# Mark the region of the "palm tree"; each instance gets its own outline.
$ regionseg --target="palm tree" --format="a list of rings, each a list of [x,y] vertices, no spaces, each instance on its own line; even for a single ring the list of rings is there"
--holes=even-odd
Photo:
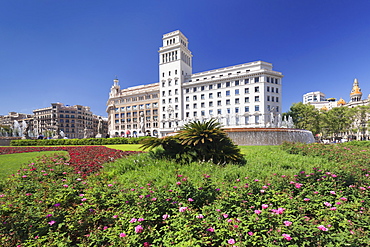
[[[148,138],[142,141],[142,149],[152,149],[161,146],[164,151],[157,151],[157,156],[163,157],[164,156],[173,159],[181,163],[187,163],[193,161],[209,161],[216,164],[235,163],[244,163],[244,158],[239,149],[221,128],[221,124],[216,121],[215,118],[205,122],[195,121],[187,124],[174,136],[170,136],[162,138]]]
[[[242,162],[243,158],[239,148],[233,144],[231,140],[227,135],[221,128],[221,124],[215,119],[211,119],[208,121],[203,122],[197,121],[191,122],[187,124],[181,129],[179,133],[176,137],[180,139],[182,145],[186,146],[190,146],[192,150],[196,152],[198,160],[209,161],[216,163],[220,163],[235,162],[239,163]]]

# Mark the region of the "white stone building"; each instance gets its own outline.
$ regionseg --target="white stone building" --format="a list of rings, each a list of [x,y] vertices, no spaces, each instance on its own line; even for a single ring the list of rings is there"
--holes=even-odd
[[[147,112],[153,117],[153,112],[142,111],[144,115],[141,122],[137,117],[135,124],[129,126],[131,131],[143,135],[143,131],[147,134],[163,136],[176,130],[189,121],[216,118],[226,128],[267,127],[274,125],[280,117],[282,106],[282,73],[274,71],[271,63],[260,61],[251,62],[193,74],[192,69],[192,54],[188,47],[188,40],[179,30],[163,35],[163,44],[159,51],[159,83],[150,84],[121,90],[116,79],[111,89],[107,105],[109,124],[109,131],[112,136],[126,132],[128,125],[120,123],[127,122],[127,113],[140,115],[141,113],[133,110],[133,106],[139,107],[140,105],[157,103],[157,122],[152,118],[148,118]],[[144,95],[157,95],[157,98],[145,98]],[[145,130],[139,127],[145,124]],[[128,113],[127,106],[131,106]],[[132,102],[136,97],[136,102]],[[139,100],[140,94],[142,98]]]

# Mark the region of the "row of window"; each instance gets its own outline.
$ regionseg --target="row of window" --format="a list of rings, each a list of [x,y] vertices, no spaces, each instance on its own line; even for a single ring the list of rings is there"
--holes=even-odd
[[[189,93],[191,92],[193,93],[198,91],[199,88],[201,90],[199,91],[204,91],[206,87],[207,86],[202,86],[198,87],[188,88],[185,89],[185,93]],[[219,83],[215,85],[208,85],[208,90],[217,89],[222,88],[222,83]],[[270,92],[270,88],[271,88],[271,92],[274,92],[279,93],[279,90],[280,89],[268,86],[266,88],[267,93],[268,92]],[[255,88],[255,92],[259,92],[259,86],[256,86]],[[249,88],[245,88],[245,93],[249,93]],[[235,92],[238,92],[239,95],[239,89],[235,89]],[[162,95],[163,97],[165,93],[165,92],[163,90]],[[231,83],[230,82],[226,82],[226,84],[227,85],[227,83]]]
[[[115,102],[113,103],[118,104],[128,102],[137,101],[141,101],[150,99],[154,99],[158,98],[158,94],[148,94],[148,95],[136,97],[134,97],[118,100],[118,99],[113,101]]]
[[[178,52],[176,51],[171,51],[173,52],[169,52],[162,54],[162,63],[165,63],[177,60],[178,58]]]
[[[279,97],[269,96],[267,96],[267,101],[275,102],[279,102]],[[254,102],[260,102],[260,96],[255,96],[254,98]],[[244,103],[250,103],[250,99],[249,97],[245,97],[244,99]],[[241,99],[238,98],[234,99],[234,104],[240,104],[240,100]],[[214,102],[213,101],[209,101],[211,102],[208,102],[208,107],[212,107],[214,106]],[[231,104],[231,100],[230,99],[226,99],[226,105],[230,105]],[[217,101],[217,106],[221,106],[222,105],[222,101],[220,100]],[[200,104],[201,108],[205,108],[205,102],[201,102]],[[196,109],[198,104],[199,103],[194,103],[193,105],[193,109]],[[186,104],[185,107],[185,109],[190,109],[190,104]]]
[[[193,95],[193,101],[197,101],[198,100],[198,96],[197,95]],[[231,94],[229,90],[225,92],[225,96],[231,96]],[[220,98],[222,97],[222,92],[217,92],[217,97]],[[240,93],[239,89],[236,89],[235,91],[235,95],[240,95]],[[209,99],[213,99],[213,93],[209,93],[208,97]],[[205,94],[201,94],[200,97],[201,100],[205,100]],[[190,96],[186,96],[185,99],[186,102],[189,102],[190,100]],[[259,91],[259,87],[255,87],[255,93],[258,93]],[[249,88],[246,88],[244,93],[247,94],[249,93]],[[270,98],[270,96],[267,96],[268,102]],[[162,103],[165,103],[165,99],[164,100],[163,98]],[[275,98],[275,96],[271,96],[273,98]],[[176,103],[177,102],[176,99],[178,98],[175,98]],[[277,87],[276,90],[278,93]],[[254,97],[258,97],[260,96],[256,96]],[[277,97],[276,97],[277,99],[279,98]],[[278,101],[279,100],[275,101],[278,102]],[[250,97],[245,97],[248,98]]]
[[[217,87],[222,87],[222,84],[224,84],[224,87],[238,86],[239,85],[244,81],[244,84],[255,83],[261,82],[260,81],[260,77],[255,77],[251,78],[247,78],[243,80],[236,80],[232,82],[230,81],[223,83],[219,83],[218,82]],[[278,79],[279,78],[266,77],[266,82],[270,83],[279,84]],[[217,76],[212,76],[209,78],[213,79]],[[200,81],[200,79],[198,78],[194,81]],[[223,74],[220,74],[219,77],[223,77]],[[207,80],[207,77],[204,77],[203,80]],[[192,82],[193,80],[192,78],[189,82]],[[231,73],[227,74],[229,75],[233,74]],[[211,89],[214,87],[211,85],[213,87],[209,88]],[[237,74],[239,73],[241,72],[237,72]],[[249,71],[248,69],[247,71]]]
[[[144,113],[144,111],[140,111],[139,113],[137,112],[131,112],[133,113],[129,112],[125,113],[115,114],[115,118],[116,118],[122,117],[120,118],[128,117],[132,117],[130,116],[136,117],[140,116],[141,113]],[[145,115],[147,116],[151,115],[152,112],[154,116],[158,114],[158,110],[156,109],[151,112],[151,110],[147,110],[145,111]]]
[[[178,89],[175,89],[174,91],[174,95],[178,95],[179,93]],[[172,90],[168,90],[168,96],[172,96]],[[162,96],[165,97],[166,95],[166,91],[162,91]]]
[[[132,129],[136,129],[138,128],[138,124],[132,124],[134,125],[129,124],[125,125],[121,124],[123,125],[116,125],[115,128],[117,130],[122,129],[120,130],[128,129],[128,130]],[[158,128],[158,122],[153,122],[155,123],[146,123],[146,128],[151,128],[152,125],[153,127],[154,128]]]
[[[119,123],[119,122],[123,123],[128,122],[126,123],[135,122],[139,122],[139,119],[137,118],[127,118],[125,119],[121,118],[123,119],[118,120],[120,119],[116,119],[115,122],[115,123]],[[152,121],[157,122],[158,120],[158,116],[153,116],[153,118],[149,117],[146,117],[145,120],[146,122],[150,122]]]
[[[226,110],[226,114],[230,114],[232,113],[236,114],[241,113],[239,107],[235,107],[233,113],[231,108],[227,108]],[[212,110],[208,110],[208,114],[211,116],[215,115],[213,114],[215,113],[218,115],[222,115],[223,113],[222,109],[218,109],[215,111],[211,109]],[[250,112],[250,108],[251,107],[247,106],[243,108],[245,113],[249,113]],[[255,105],[254,107],[254,111],[257,112],[261,111],[260,110],[260,106],[259,105]],[[204,110],[202,111],[200,111],[200,116],[206,116],[206,111]],[[194,111],[192,116],[195,117],[197,117],[198,116],[198,112],[196,111]],[[190,112],[186,112],[185,115],[188,119],[190,116]],[[275,111],[278,112],[279,112],[279,107],[277,106],[275,106]],[[268,110],[272,109],[269,104],[268,106]],[[164,113],[163,118],[165,118],[165,114]]]
[[[172,86],[172,79],[169,79],[168,82],[168,86]],[[178,85],[178,79],[174,79],[174,85]],[[165,87],[166,85],[166,81],[164,81],[166,80],[162,81],[162,87]],[[177,71],[176,69],[175,72]],[[163,95],[163,92],[162,93]]]
[[[117,112],[122,111],[120,112],[127,111],[135,111],[139,109],[140,110],[144,110],[144,104],[140,104],[142,105],[137,105],[122,107],[118,108],[120,107],[115,108],[116,113]],[[154,103],[149,103],[145,104],[145,109],[158,108],[158,103],[156,102]]]

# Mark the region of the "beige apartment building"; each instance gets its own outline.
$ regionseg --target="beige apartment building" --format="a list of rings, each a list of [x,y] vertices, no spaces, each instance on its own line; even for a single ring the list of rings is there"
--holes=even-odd
[[[93,114],[88,106],[76,105],[71,106],[60,103],[52,103],[50,107],[43,108],[34,110],[33,112],[34,116],[33,121],[33,130],[37,135],[41,134],[48,137],[55,136],[57,133],[68,138],[72,139],[77,138],[84,138],[87,132],[88,137],[94,137],[97,133],[97,123],[99,117]]]
[[[117,79],[113,79],[114,85],[111,87],[110,96],[107,103],[107,107],[109,131],[110,137],[125,136],[123,137],[132,136],[143,136],[145,135],[158,136],[159,120],[159,84],[157,83],[131,87],[121,90]]]

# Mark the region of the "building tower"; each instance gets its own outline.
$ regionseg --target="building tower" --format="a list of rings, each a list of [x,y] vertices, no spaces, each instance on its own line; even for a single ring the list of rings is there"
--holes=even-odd
[[[350,102],[356,102],[361,101],[362,95],[361,88],[360,90],[359,84],[357,79],[354,79],[354,81],[352,89],[350,95]]]
[[[117,76],[113,81],[114,83],[111,88],[110,92],[110,96],[111,98],[114,97],[118,96],[120,93],[120,87],[118,83],[119,83],[119,79],[118,81]]]
[[[160,120],[160,128],[162,128],[162,133],[169,133],[175,131],[179,123],[184,117],[182,85],[186,78],[192,76],[192,56],[191,52],[188,48],[188,39],[178,30],[163,35],[163,45],[159,50],[159,72],[160,100],[159,116]]]

